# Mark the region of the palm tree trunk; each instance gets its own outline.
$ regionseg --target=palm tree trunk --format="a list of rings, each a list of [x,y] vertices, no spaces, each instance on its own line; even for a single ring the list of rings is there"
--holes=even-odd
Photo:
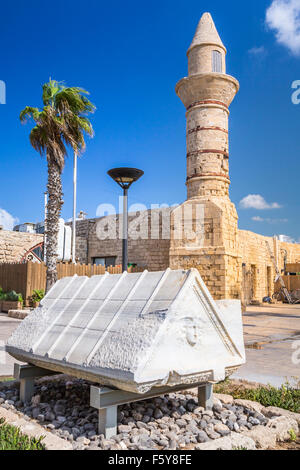
[[[47,237],[46,250],[47,269],[46,280],[46,293],[54,285],[57,280],[57,255],[58,257],[57,249],[58,243],[59,221],[62,203],[62,193],[61,172],[59,167],[53,159],[48,155],[48,185],[47,183],[48,193],[47,222],[46,239]]]

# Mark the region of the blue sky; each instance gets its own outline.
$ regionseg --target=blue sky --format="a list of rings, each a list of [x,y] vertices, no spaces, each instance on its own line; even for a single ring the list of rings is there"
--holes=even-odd
[[[300,105],[292,104],[292,82],[300,79],[300,0],[250,0],[246,8],[237,0],[185,1],[153,0],[147,3],[133,0],[108,2],[100,0],[61,0],[58,6],[46,7],[43,0],[14,0],[1,4],[2,25],[0,33],[1,55],[0,80],[6,81],[7,103],[0,106],[1,135],[0,160],[1,165],[0,220],[7,225],[10,215],[22,222],[42,220],[43,214],[43,194],[46,183],[46,162],[31,148],[28,137],[31,125],[21,126],[18,118],[20,110],[27,105],[41,105],[41,84],[51,78],[88,89],[98,110],[92,118],[96,138],[87,140],[87,151],[79,162],[78,208],[94,218],[99,203],[118,204],[118,186],[105,174],[108,169],[118,166],[132,166],[144,169],[146,175],[130,190],[130,202],[147,204],[180,203],[186,199],[185,109],[175,93],[176,82],[188,73],[186,53],[202,13],[210,10],[227,51],[227,71],[240,81],[241,89],[231,106],[230,127],[230,150],[231,198],[238,208],[241,228],[269,235],[284,234],[298,240],[300,235],[299,203]],[[63,218],[70,218],[72,213],[72,157],[70,153],[63,176],[64,197]]]

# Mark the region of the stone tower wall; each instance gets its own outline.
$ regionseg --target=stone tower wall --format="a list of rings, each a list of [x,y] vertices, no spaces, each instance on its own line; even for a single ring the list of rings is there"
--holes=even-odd
[[[212,55],[213,51],[217,51],[221,54],[222,60],[222,73],[226,74],[226,58],[224,49],[219,46],[215,45],[205,45],[201,46],[197,46],[189,50],[188,55],[188,72],[189,76],[204,73],[208,73],[212,72]]]
[[[203,220],[204,230],[199,227],[199,234],[192,241],[187,237],[180,240],[172,239],[170,249],[170,268],[186,268],[197,267],[215,298],[240,298],[240,275],[239,271],[237,213],[229,198],[229,158],[228,127],[229,107],[239,88],[237,80],[226,74],[225,56],[226,52],[210,15],[205,13],[201,19],[191,46],[188,52],[189,76],[181,80],[176,87],[176,91],[186,108],[187,128],[187,201],[180,207],[184,209],[192,203],[196,214],[196,206],[203,206]],[[222,58],[222,70],[218,71],[213,70],[213,51],[218,51]]]

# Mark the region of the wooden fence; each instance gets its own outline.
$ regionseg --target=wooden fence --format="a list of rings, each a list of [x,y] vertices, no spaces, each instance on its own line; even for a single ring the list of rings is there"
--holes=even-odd
[[[282,277],[286,287],[290,293],[291,292],[300,289],[300,276],[298,275],[284,275]],[[279,292],[281,289],[281,285],[279,281],[278,280],[275,284],[275,292]]]
[[[46,267],[44,263],[39,263],[27,262],[25,263],[8,264],[4,263],[0,263],[0,287],[6,292],[12,290],[22,294],[25,306],[29,306],[31,302],[31,297],[34,289],[45,289],[46,281]],[[57,263],[58,279],[65,277],[70,277],[76,274],[79,276],[86,276],[90,277],[94,275],[102,275],[108,272],[111,274],[118,274],[122,273],[122,267],[120,266],[106,268],[103,266],[79,264],[71,264]],[[128,272],[141,272],[146,268],[130,268]]]
[[[286,265],[286,273],[296,273],[296,274],[300,273],[300,263],[291,263]]]

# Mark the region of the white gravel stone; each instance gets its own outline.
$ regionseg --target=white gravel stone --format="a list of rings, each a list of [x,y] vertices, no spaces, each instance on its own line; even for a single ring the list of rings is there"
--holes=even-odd
[[[40,404],[41,400],[41,396],[40,395],[36,395],[32,397],[31,401],[32,405],[38,407]]]

